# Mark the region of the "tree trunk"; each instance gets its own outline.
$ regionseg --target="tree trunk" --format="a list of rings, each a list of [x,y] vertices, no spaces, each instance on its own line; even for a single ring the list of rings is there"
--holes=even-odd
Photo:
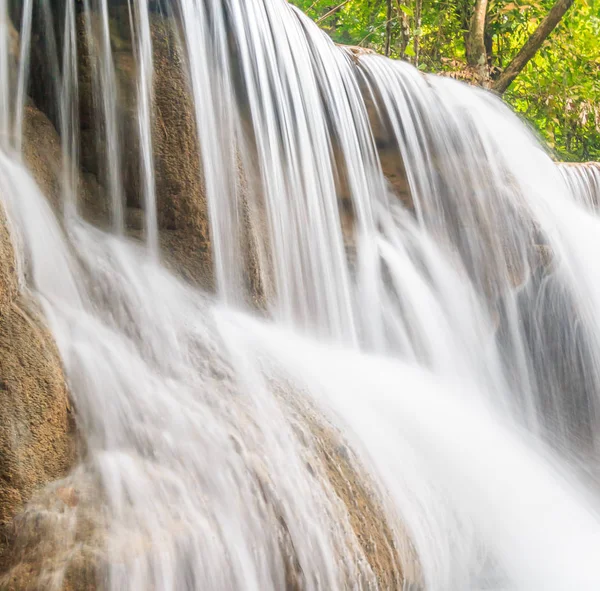
[[[391,47],[391,41],[392,19],[392,0],[387,0],[387,9],[386,24],[385,47],[385,55],[388,56],[390,55]]]
[[[471,17],[469,32],[467,40],[466,50],[467,62],[469,66],[483,66],[487,60],[485,45],[485,27],[488,4],[488,0],[476,0],[475,8]]]
[[[523,69],[526,65],[534,56],[547,38],[556,27],[572,4],[574,0],[558,0],[544,19],[503,72],[493,84],[492,89],[500,94],[504,92]]]
[[[415,5],[415,23],[414,46],[414,63],[417,68],[419,66],[420,50],[420,40],[422,20],[422,0],[416,0]]]
[[[401,0],[397,0],[397,18],[399,22],[400,27],[399,38],[399,53],[400,59],[404,59],[406,51],[410,38],[410,24],[409,19],[407,15],[402,9]]]

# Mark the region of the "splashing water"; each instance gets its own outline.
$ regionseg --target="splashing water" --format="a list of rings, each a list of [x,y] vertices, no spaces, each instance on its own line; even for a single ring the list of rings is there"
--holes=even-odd
[[[87,453],[73,476],[94,483],[92,510],[102,515],[103,587],[116,590],[177,589],[388,589],[411,583],[428,590],[596,590],[600,588],[597,438],[600,373],[600,274],[593,255],[600,246],[600,222],[594,210],[600,193],[599,168],[557,167],[516,117],[497,98],[451,80],[422,75],[409,65],[336,47],[308,20],[281,0],[174,0],[157,4],[175,23],[184,53],[198,136],[200,160],[209,216],[216,291],[212,296],[181,281],[160,264],[153,142],[153,15],[143,0],[129,0],[126,13],[134,41],[139,156],[145,212],[145,242],[126,237],[123,168],[111,27],[115,27],[108,0],[62,3],[55,37],[50,2],[24,2],[19,16],[20,44],[12,65],[8,4],[0,0],[0,193],[10,219],[22,277],[42,305],[63,360]],[[34,9],[42,12],[63,156],[63,216],[57,217],[24,164],[21,152]],[[78,193],[78,18],[82,19],[110,199],[110,232],[87,222]],[[245,231],[252,234],[266,302],[261,316],[247,306]],[[386,540],[374,538],[367,519],[355,523],[360,490],[364,490],[385,523]],[[402,164],[411,200],[401,200],[384,169],[390,156]],[[55,563],[44,588],[61,588],[65,567]],[[340,491],[339,475],[354,492],[349,501]],[[390,558],[387,581],[379,570],[382,555]]]

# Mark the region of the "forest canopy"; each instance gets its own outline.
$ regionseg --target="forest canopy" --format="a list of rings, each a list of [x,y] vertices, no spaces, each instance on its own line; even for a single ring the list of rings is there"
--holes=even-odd
[[[503,95],[504,99],[533,126],[560,159],[577,161],[600,160],[600,0],[462,0],[291,0],[339,43],[362,46],[412,63],[422,71],[447,74],[489,87]]]

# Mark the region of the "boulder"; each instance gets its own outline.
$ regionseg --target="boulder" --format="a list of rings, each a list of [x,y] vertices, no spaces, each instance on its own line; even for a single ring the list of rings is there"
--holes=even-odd
[[[316,448],[325,469],[325,475],[347,511],[351,527],[377,582],[378,589],[401,589],[406,578],[415,578],[418,570],[414,553],[407,538],[395,540],[390,526],[385,519],[385,515],[378,496],[373,488],[361,462],[344,442],[340,434],[324,422],[306,418],[310,429],[315,440]]]
[[[10,303],[10,309],[0,319],[0,417],[0,526],[6,527],[35,491],[49,482],[63,476],[72,464],[75,455],[74,428],[66,383],[58,353],[52,338],[36,311],[23,297],[17,297]]]
[[[34,301],[20,289],[14,246],[4,208],[0,205],[0,567],[4,564],[14,518],[37,491],[56,479],[63,477],[72,466],[76,455],[75,429],[66,381],[57,348]],[[63,169],[60,141],[54,127],[48,117],[28,102],[24,114],[23,157],[38,184],[54,206],[60,210],[61,180]],[[18,37],[12,28],[13,34],[11,73],[15,73],[18,57]]]
[[[65,474],[72,464],[75,454],[73,421],[66,383],[59,355],[52,338],[33,304],[23,295],[19,295],[14,254],[4,212],[0,209],[0,531],[5,535],[12,520],[36,490]],[[0,558],[5,549],[4,544],[0,541]]]
[[[63,199],[63,178],[65,167],[70,165],[62,151],[61,140],[53,124],[47,116],[33,105],[29,104],[25,107],[23,133],[23,156],[28,169],[56,212],[60,215],[64,206]],[[99,185],[96,176],[88,173],[76,173],[79,204],[89,218],[100,221],[106,219],[108,208],[105,193]]]

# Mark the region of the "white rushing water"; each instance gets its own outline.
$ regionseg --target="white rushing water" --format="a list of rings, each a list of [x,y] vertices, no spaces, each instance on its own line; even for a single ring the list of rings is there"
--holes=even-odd
[[[59,49],[47,40],[64,157],[63,215],[59,220],[24,164],[21,153],[32,22],[50,23],[51,2],[22,3],[19,66],[12,77],[7,1],[0,2],[0,197],[9,217],[23,282],[41,303],[62,357],[86,452],[78,471],[97,484],[95,506],[103,518],[105,553],[101,584],[110,590],[242,590],[400,588],[398,572],[383,582],[360,534],[371,536],[368,524],[357,527],[325,457],[347,478],[342,465],[349,463],[372,493],[389,530],[388,547],[376,547],[379,554],[392,553],[416,588],[438,591],[590,591],[600,589],[600,526],[597,453],[600,370],[600,273],[594,257],[600,248],[599,169],[558,168],[519,120],[497,98],[451,80],[422,75],[410,66],[371,55],[354,56],[330,42],[314,25],[281,0],[174,0],[157,4],[179,21],[178,33],[186,53],[199,141],[203,180],[209,211],[216,294],[202,293],[160,266],[153,154],[153,85],[152,18],[147,1],[128,0],[137,76],[139,143],[145,214],[145,242],[125,237],[121,146],[109,0],[64,1]],[[77,197],[78,135],[77,21],[85,28],[100,136],[104,141],[112,226],[108,232],[85,221]],[[245,207],[259,220],[257,255],[268,301],[263,315],[248,309],[242,240]],[[383,174],[380,152],[401,155],[414,205],[413,212],[394,193]],[[43,587],[60,589],[65,565],[57,564]],[[339,202],[339,177],[344,177],[351,223]],[[240,165],[252,175],[254,191],[241,191]]]
[[[585,204],[592,208],[598,207],[598,197],[600,190],[600,164],[592,162],[583,165],[573,165],[565,164],[561,166],[561,171],[565,177],[573,194]]]

